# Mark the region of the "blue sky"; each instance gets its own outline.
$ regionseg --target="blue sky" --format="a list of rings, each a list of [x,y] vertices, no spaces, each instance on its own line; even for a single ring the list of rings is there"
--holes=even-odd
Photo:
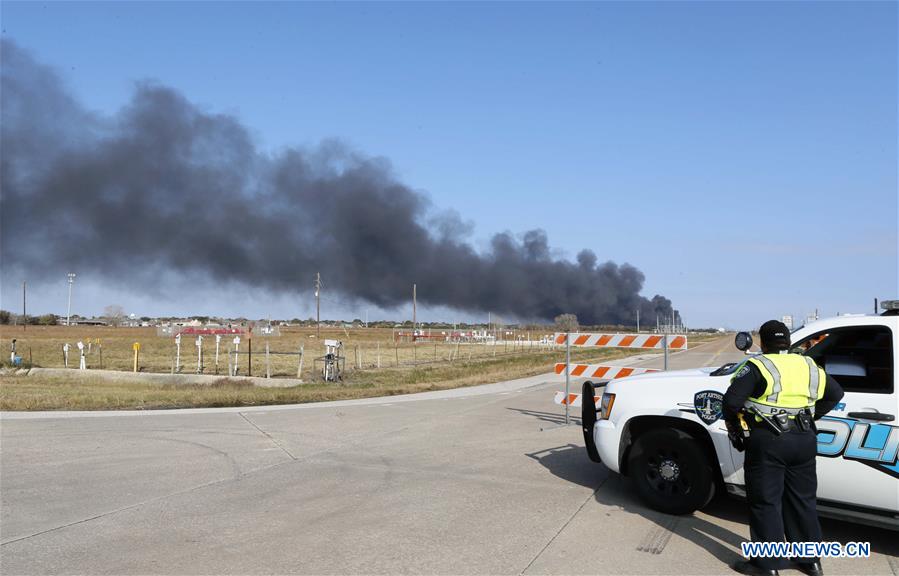
[[[899,297],[897,174],[897,3],[430,3],[250,4],[228,3],[2,3],[2,34],[57,70],[78,99],[91,110],[112,114],[130,99],[135,83],[149,78],[175,88],[206,109],[233,114],[253,130],[258,143],[269,150],[338,138],[365,154],[388,157],[401,180],[428,195],[437,209],[453,209],[473,224],[472,244],[482,246],[494,232],[546,229],[552,246],[571,258],[582,248],[592,248],[601,260],[629,262],[646,273],[644,296],[660,293],[672,299],[689,325],[745,327],[785,314],[870,311],[874,298]],[[238,306],[239,295],[186,294],[180,302],[159,302],[105,288],[99,280],[83,279],[79,312],[98,313],[112,300],[139,314],[187,313],[308,316],[312,304],[280,297]],[[65,278],[56,286],[34,286],[31,310],[63,311]],[[4,281],[3,308],[14,308],[9,287]]]

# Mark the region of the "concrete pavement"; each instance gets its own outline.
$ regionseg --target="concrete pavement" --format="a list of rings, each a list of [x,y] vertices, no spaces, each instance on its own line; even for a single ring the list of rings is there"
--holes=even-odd
[[[4,574],[340,574],[345,573],[410,574],[543,574],[547,573],[726,574],[726,562],[737,558],[740,541],[749,538],[742,503],[722,499],[695,516],[671,517],[644,508],[625,481],[586,459],[579,426],[560,427],[562,408],[551,403],[553,392],[565,385],[560,377],[547,376],[483,387],[400,397],[286,407],[170,411],[148,414],[2,416],[0,464],[0,568]],[[829,573],[899,574],[896,533],[824,520],[827,538],[871,541],[874,556],[866,560],[829,560],[825,565]],[[713,365],[738,357],[729,338],[672,355],[671,367]],[[644,365],[660,365],[661,357],[653,357]]]

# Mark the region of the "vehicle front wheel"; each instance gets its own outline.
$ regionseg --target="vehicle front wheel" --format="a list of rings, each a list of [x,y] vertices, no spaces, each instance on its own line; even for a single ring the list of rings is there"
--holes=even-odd
[[[714,477],[710,464],[697,440],[683,431],[674,429],[651,430],[638,437],[631,451],[629,466],[630,475],[641,498],[652,508],[670,514],[687,514],[705,506],[714,495]]]

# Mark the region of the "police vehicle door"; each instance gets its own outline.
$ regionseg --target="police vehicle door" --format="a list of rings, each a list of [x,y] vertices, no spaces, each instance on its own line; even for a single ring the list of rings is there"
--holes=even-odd
[[[897,336],[885,325],[872,324],[836,328],[816,333],[794,344],[792,351],[802,353],[812,358],[843,387],[846,396],[827,416],[817,422],[818,432],[818,499],[890,510],[899,509],[899,468],[896,463],[899,446],[899,428],[894,363]]]

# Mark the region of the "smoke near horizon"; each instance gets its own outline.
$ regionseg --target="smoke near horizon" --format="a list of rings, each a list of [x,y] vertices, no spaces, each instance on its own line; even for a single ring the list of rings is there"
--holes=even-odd
[[[424,195],[399,182],[385,159],[362,155],[333,140],[311,148],[286,148],[274,154],[258,150],[246,127],[232,116],[203,111],[173,89],[149,82],[138,85],[130,102],[111,117],[90,113],[67,92],[59,76],[9,40],[2,40],[0,59],[2,100],[0,123],[0,260],[5,269],[25,270],[29,278],[57,278],[71,270],[88,271],[113,283],[149,293],[148,280],[159,272],[258,287],[276,293],[310,292],[316,272],[320,272],[329,289],[388,310],[408,302],[412,283],[417,283],[420,302],[468,311],[490,311],[523,319],[551,319],[560,313],[575,313],[582,324],[630,324],[638,308],[646,323],[672,315],[670,300],[658,295],[648,299],[640,295],[645,275],[630,264],[600,263],[592,250],[581,250],[574,262],[555,256],[543,230],[495,234],[485,251],[476,251],[467,239],[471,228],[454,212],[437,212]]]

